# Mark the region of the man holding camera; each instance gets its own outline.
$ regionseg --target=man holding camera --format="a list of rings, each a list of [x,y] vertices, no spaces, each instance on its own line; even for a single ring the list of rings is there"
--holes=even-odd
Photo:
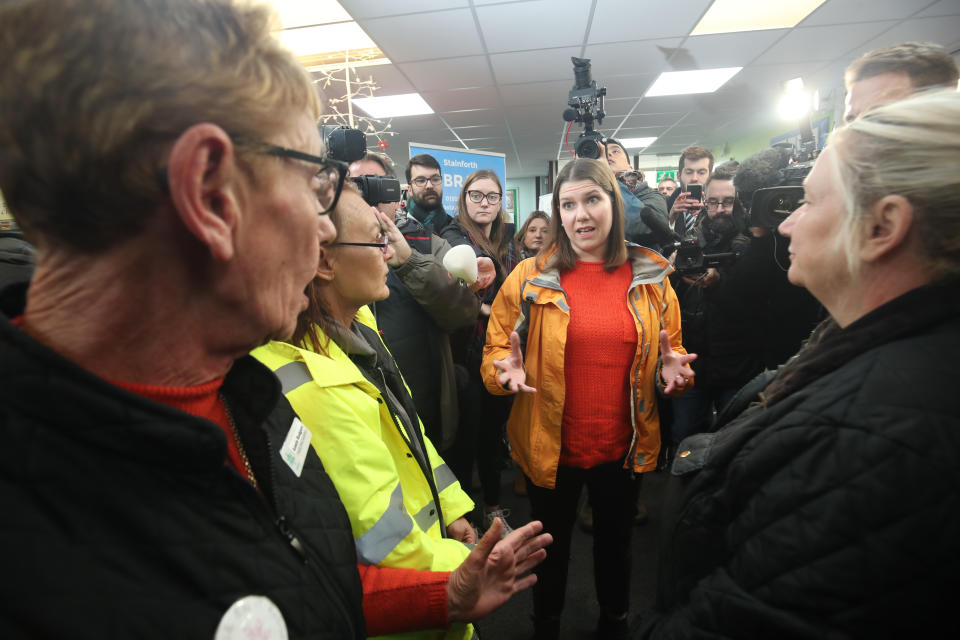
[[[383,337],[408,385],[428,437],[439,450],[452,444],[458,422],[457,386],[448,333],[476,322],[481,300],[460,280],[450,277],[441,262],[450,246],[447,242],[430,231],[418,220],[401,209],[399,202],[377,204],[377,208],[394,220],[396,226],[388,231],[396,255],[388,262],[390,267],[387,278],[389,297],[374,304],[374,311]],[[387,157],[368,152],[363,158],[350,165],[350,175],[394,176]],[[424,182],[414,193],[415,202],[440,201],[430,179],[421,174],[432,172],[428,166],[410,164],[413,170]],[[440,213],[449,219],[441,207]],[[411,191],[416,183],[411,180]]]
[[[679,259],[674,284],[681,307],[684,347],[699,355],[693,366],[696,376],[696,387],[682,397],[673,400],[674,417],[671,440],[674,447],[684,438],[705,429],[709,424],[712,411],[721,409],[733,396],[739,388],[763,369],[759,344],[755,334],[761,301],[758,294],[763,293],[750,286],[754,279],[754,264],[739,264],[739,257],[750,248],[751,240],[746,231],[743,212],[730,173],[715,173],[706,180],[706,215],[701,217],[690,234],[703,254],[703,265],[687,271]]]
[[[703,207],[702,197],[703,193],[703,186],[714,169],[714,157],[709,150],[701,146],[690,146],[683,150],[681,154],[678,167],[680,186],[667,200],[667,205],[669,209],[669,221],[675,232],[682,237],[692,230]],[[692,189],[692,185],[701,185]]]
[[[627,207],[628,218],[630,217],[631,203],[636,211],[648,206],[665,219],[667,215],[666,200],[661,194],[647,185],[643,178],[642,172],[633,169],[630,163],[628,154],[620,142],[612,138],[606,138],[602,146],[607,163],[617,176],[619,185]],[[634,198],[639,201],[639,205],[633,202]]]

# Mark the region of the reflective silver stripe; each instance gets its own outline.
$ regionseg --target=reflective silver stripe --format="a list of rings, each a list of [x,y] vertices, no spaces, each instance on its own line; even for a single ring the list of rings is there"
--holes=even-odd
[[[433,470],[436,483],[437,491],[439,493],[449,486],[458,481],[457,478],[447,464],[441,464]]]
[[[356,540],[357,557],[360,563],[373,565],[382,561],[413,529],[413,524],[404,506],[402,489],[399,481],[391,495],[389,505],[383,514],[373,526]]]
[[[432,500],[422,508],[413,518],[422,531],[426,532],[439,519],[435,504]]]
[[[306,364],[301,361],[295,361],[284,365],[279,368],[274,372],[282,384],[282,391],[285,395],[303,385],[312,381],[312,377]]]

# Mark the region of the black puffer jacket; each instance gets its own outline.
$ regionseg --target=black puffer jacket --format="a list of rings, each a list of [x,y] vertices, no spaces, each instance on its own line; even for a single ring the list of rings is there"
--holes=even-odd
[[[274,375],[248,356],[238,361],[227,376],[223,389],[263,493],[256,491],[239,473],[224,465],[227,444],[222,430],[213,423],[149,401],[106,383],[47,349],[2,319],[0,323],[0,466],[0,546],[3,556],[0,589],[0,636],[7,638],[212,638],[224,613],[238,599],[251,595],[266,596],[280,609],[291,638],[363,638],[365,634],[355,548],[347,515],[318,458],[310,454],[298,478],[278,454],[294,417]]]
[[[956,637],[960,627],[955,612],[960,585],[960,396],[956,389],[956,364],[960,357],[960,282],[913,290],[842,329],[828,319],[805,347],[765,389],[766,405],[756,404],[716,432],[692,436],[681,443],[667,500],[658,599],[660,613],[648,616],[638,638],[889,638]],[[737,397],[731,404],[746,404],[749,399]]]

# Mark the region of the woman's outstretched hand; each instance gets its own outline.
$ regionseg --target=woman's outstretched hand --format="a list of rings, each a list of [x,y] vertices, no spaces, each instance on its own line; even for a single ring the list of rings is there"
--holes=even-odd
[[[681,354],[673,350],[670,344],[669,335],[666,330],[661,330],[659,335],[661,360],[661,376],[665,386],[664,393],[669,394],[674,391],[685,390],[695,375],[689,364],[697,358],[697,354]]]
[[[526,376],[523,366],[523,357],[520,345],[519,334],[515,331],[510,334],[511,353],[505,360],[493,361],[494,367],[499,371],[498,380],[504,389],[511,393],[516,393],[520,391],[530,393],[535,393],[536,389],[525,384]]]

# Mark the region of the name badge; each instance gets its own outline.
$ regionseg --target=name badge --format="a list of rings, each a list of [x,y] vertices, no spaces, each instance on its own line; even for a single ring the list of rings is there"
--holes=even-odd
[[[299,418],[295,417],[287,434],[280,450],[281,457],[294,473],[298,477],[300,477],[307,456],[310,448],[311,433],[304,425]]]

